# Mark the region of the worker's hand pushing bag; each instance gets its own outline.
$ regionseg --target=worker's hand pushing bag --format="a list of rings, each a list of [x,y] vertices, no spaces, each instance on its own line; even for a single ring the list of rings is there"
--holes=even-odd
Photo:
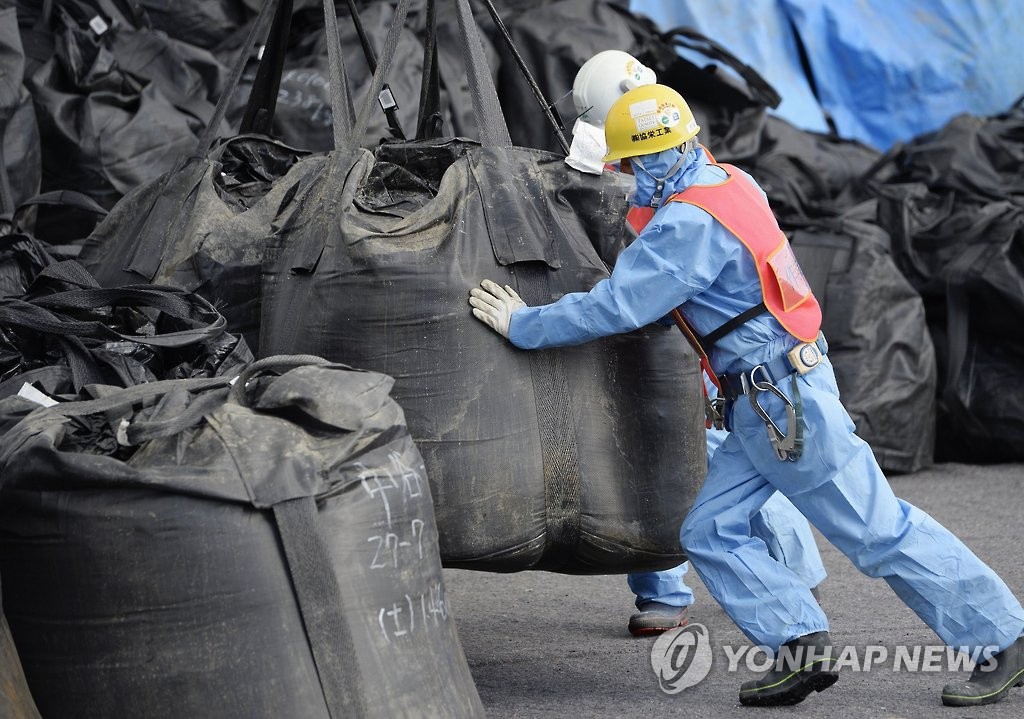
[[[507,285],[503,287],[490,280],[483,280],[480,288],[473,288],[470,292],[470,303],[473,308],[473,315],[503,337],[508,339],[511,316],[518,310],[527,306],[515,290]]]

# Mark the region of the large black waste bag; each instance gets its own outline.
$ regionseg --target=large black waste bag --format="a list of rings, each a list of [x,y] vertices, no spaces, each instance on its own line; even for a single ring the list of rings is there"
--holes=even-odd
[[[1024,384],[1017,378],[1024,358],[1024,342],[1016,330],[1024,321],[1024,204],[1020,166],[1024,151],[1024,98],[1006,112],[988,118],[957,116],[944,127],[893,149],[876,169],[871,187],[879,198],[878,221],[892,234],[896,259],[901,269],[924,298],[928,323],[937,348],[939,368],[939,407],[936,459],[975,462],[1024,460]]]
[[[208,298],[227,319],[227,331],[243,335],[251,348],[259,345],[260,266],[263,259],[264,238],[293,209],[292,199],[301,186],[322,170],[324,160],[261,135],[246,133],[218,142],[216,128],[229,106],[247,58],[246,50],[264,34],[275,6],[271,2],[253,24],[239,52],[231,79],[214,110],[214,121],[187,156],[171,170],[125,196],[91,235],[81,251],[81,261],[105,287],[146,282],[177,285]]]
[[[312,362],[318,358],[286,358],[250,367],[229,390],[225,379],[165,381],[126,389],[92,387],[97,400],[65,403],[33,412],[0,441],[0,558],[4,608],[31,688],[44,717],[215,717],[246,719],[369,717],[476,717],[484,714],[461,649],[445,593],[430,494],[422,461],[406,429],[400,407],[388,396],[392,381],[385,375]]]
[[[932,464],[935,435],[935,393],[937,377],[936,359],[921,297],[897,268],[891,253],[889,236],[874,223],[876,203],[868,202],[835,218],[809,221],[803,227],[787,233],[823,311],[823,329],[829,341],[829,355],[846,408],[856,424],[857,434],[869,443],[879,464],[888,471],[912,472]]]
[[[734,132],[712,146],[717,160],[733,163],[749,172],[758,182],[768,197],[773,210],[783,227],[791,220],[798,224],[806,217],[833,217],[855,207],[873,196],[864,189],[860,180],[881,157],[881,153],[863,144],[820,133],[804,131],[782,119],[762,113],[757,116],[747,116],[747,126],[741,132],[737,126]]]
[[[168,170],[194,147],[197,139],[214,115],[208,80],[193,64],[181,44],[149,29],[116,23],[97,33],[97,25],[90,25],[89,3],[59,3],[52,16],[54,53],[26,79],[37,113],[42,144],[43,190],[73,189],[84,192],[108,209],[130,190]]]
[[[879,185],[879,220],[892,234],[901,268],[923,296],[929,325],[936,346],[939,369],[939,396],[936,459],[971,462],[1020,461],[1024,456],[1024,384],[1019,379],[1019,370],[1024,359],[1024,343],[1016,330],[1024,321],[1024,206],[1011,200],[991,201],[960,197],[950,191],[932,193],[921,183]]]
[[[593,243],[625,234],[623,188],[612,175],[597,177],[574,172],[557,155],[512,147],[484,69],[472,77],[484,145],[456,139],[387,144],[373,152],[342,147],[331,154],[327,173],[295,199],[301,205],[270,239],[265,274],[260,354],[309,352],[395,376],[395,393],[425,460],[436,504],[443,560],[451,566],[504,571],[539,569],[573,573],[612,573],[669,567],[682,561],[677,532],[706,471],[699,365],[680,335],[660,325],[577,347],[522,353],[470,317],[467,291],[485,277],[514,286],[529,304],[550,302],[568,291],[586,290],[609,274]],[[467,4],[458,2],[464,33],[472,30]]]
[[[293,209],[292,196],[323,168],[323,159],[261,136],[245,135],[230,138],[197,157],[123,197],[85,242],[79,259],[104,287],[145,282],[174,285],[196,293],[214,303],[227,320],[227,331],[243,335],[252,348],[259,344],[260,271],[264,245],[274,223],[279,222]]]

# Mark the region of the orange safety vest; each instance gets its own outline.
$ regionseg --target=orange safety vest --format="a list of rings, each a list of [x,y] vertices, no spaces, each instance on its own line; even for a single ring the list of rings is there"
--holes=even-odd
[[[759,277],[765,307],[791,335],[804,342],[813,342],[817,338],[822,322],[821,310],[789,244],[764,197],[752,183],[737,179],[738,169],[728,164],[719,164],[730,176],[718,185],[694,185],[670,197],[666,202],[683,202],[703,209],[736,236],[753,257]]]

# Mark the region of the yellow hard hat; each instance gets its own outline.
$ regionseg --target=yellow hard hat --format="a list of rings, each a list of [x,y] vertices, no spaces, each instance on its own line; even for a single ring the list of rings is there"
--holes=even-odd
[[[691,111],[682,96],[672,88],[659,84],[649,84],[632,89],[621,96],[610,108],[604,126],[606,143],[608,151],[602,161],[609,162],[624,158],[651,154],[679,146],[697,135],[700,129]]]

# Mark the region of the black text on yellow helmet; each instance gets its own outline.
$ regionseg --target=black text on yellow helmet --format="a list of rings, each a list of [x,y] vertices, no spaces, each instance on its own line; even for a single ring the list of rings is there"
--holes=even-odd
[[[680,146],[697,135],[700,129],[691,111],[682,96],[672,88],[659,84],[651,84],[635,88],[622,95],[609,109],[604,126],[606,142],[608,151],[603,160],[609,162],[624,158],[652,154]]]

